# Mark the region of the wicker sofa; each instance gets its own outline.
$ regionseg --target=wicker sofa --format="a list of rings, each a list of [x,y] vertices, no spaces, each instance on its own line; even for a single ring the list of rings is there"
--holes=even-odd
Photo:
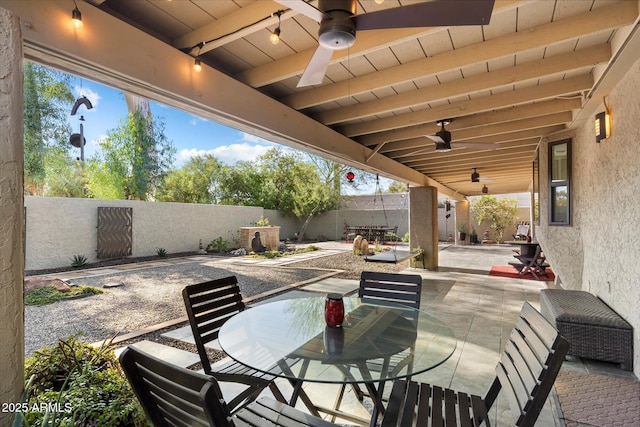
[[[554,289],[543,289],[540,294],[540,304],[541,312],[569,342],[569,355],[611,362],[620,363],[621,369],[631,371],[633,367],[633,327],[596,296],[585,291]]]

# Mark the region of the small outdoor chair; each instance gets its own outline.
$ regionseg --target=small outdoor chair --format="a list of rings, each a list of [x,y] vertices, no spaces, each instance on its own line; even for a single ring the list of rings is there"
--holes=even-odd
[[[401,381],[395,381],[389,399],[381,427],[404,427],[433,425],[444,426],[478,426],[483,422],[489,426],[488,412],[502,389],[508,401],[516,426],[533,426],[548,396],[568,350],[568,343],[548,321],[535,309],[529,303],[525,303],[496,368],[496,377],[484,398],[467,393],[450,390],[424,383]]]
[[[133,347],[127,347],[120,356],[120,362],[131,386],[153,426],[160,427],[178,426],[243,427],[255,426],[274,427],[337,427],[336,425],[299,411],[289,406],[266,397],[262,397],[246,406],[232,415],[223,397],[218,382],[215,377],[170,364]]]
[[[416,309],[420,308],[422,279],[420,275],[375,272],[362,271],[357,295],[365,302],[376,304],[383,304],[387,303],[405,305]],[[367,362],[367,367],[372,371],[381,372],[386,366],[387,372],[386,377],[393,376],[406,367],[410,372],[413,360],[413,353],[410,349],[392,356],[388,361],[381,360]],[[360,402],[368,394],[356,384],[351,385]],[[337,398],[335,408],[339,408],[343,398],[346,387],[343,383]],[[380,396],[382,395],[383,383],[379,385]],[[374,412],[373,417],[377,417],[378,413]]]
[[[220,329],[227,320],[246,308],[243,302],[236,276],[230,276],[224,278],[196,284],[185,287],[182,293],[190,325],[203,369],[206,374],[215,376],[218,381],[242,383],[247,385],[245,390],[229,401],[232,412],[256,399],[267,386],[279,402],[288,403],[274,381],[276,376],[254,370],[234,360],[228,358],[213,365],[210,362],[205,345],[217,339]],[[310,408],[315,408],[308,396],[300,389],[300,397],[305,405]],[[311,413],[319,414],[314,409]]]

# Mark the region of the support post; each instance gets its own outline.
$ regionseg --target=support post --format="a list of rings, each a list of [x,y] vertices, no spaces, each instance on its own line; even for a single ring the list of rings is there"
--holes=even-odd
[[[410,250],[419,247],[424,251],[424,267],[431,270],[438,270],[438,245],[437,190],[435,187],[411,187],[409,191],[409,210]]]
[[[0,403],[19,403],[22,390],[24,386],[24,317],[23,294],[24,266],[23,224],[24,220],[23,179],[23,102],[22,47],[19,20],[7,10],[0,8],[0,75],[0,157],[0,320],[0,397]],[[10,425],[15,414],[5,411],[0,411],[0,425],[5,426]]]

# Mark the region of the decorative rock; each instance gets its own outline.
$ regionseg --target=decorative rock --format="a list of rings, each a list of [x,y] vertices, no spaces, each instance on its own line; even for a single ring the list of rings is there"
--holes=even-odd
[[[70,292],[71,288],[69,284],[59,279],[50,279],[42,277],[29,277],[24,279],[24,290],[25,294],[26,294],[35,289],[48,286],[53,286],[57,290],[65,293]]]
[[[363,238],[361,235],[356,235],[353,242],[353,250],[354,254],[358,252],[360,249]]]
[[[364,238],[361,242],[360,247],[361,254],[366,255],[364,256],[369,255],[369,242],[365,239]]]

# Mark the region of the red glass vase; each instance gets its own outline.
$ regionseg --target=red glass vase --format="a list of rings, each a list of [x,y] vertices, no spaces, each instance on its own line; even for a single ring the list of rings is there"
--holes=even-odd
[[[328,294],[325,303],[325,319],[327,326],[332,327],[340,327],[344,320],[344,306],[343,299],[342,295],[338,294]]]

